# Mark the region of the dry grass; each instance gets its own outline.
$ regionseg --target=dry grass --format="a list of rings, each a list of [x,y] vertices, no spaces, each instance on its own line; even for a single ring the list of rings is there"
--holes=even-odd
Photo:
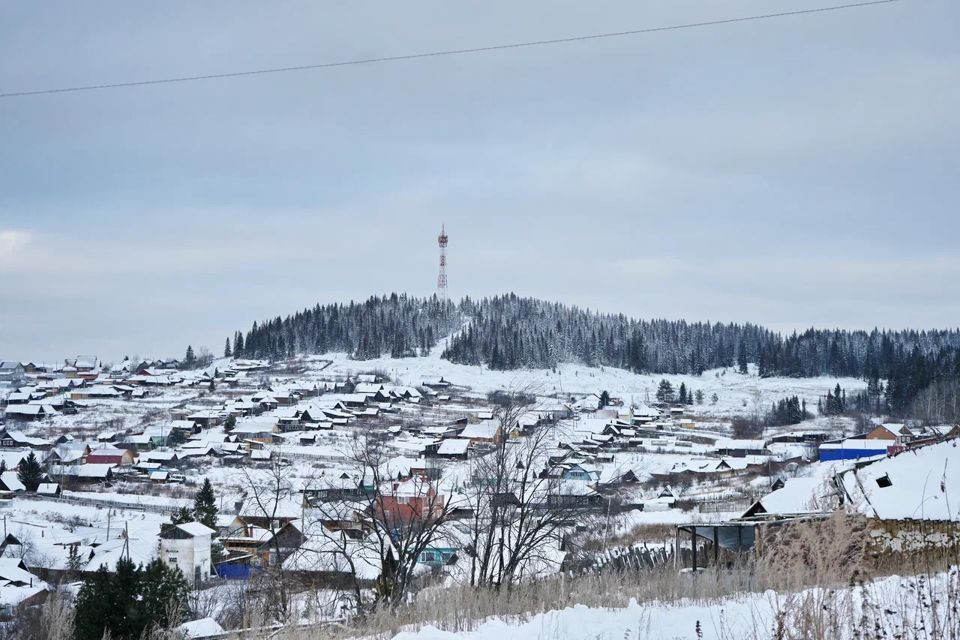
[[[243,619],[233,622],[251,630],[235,637],[252,639],[305,640],[358,638],[387,639],[402,631],[430,625],[451,633],[474,631],[485,619],[496,617],[511,622],[523,622],[540,613],[579,605],[610,609],[625,608],[629,602],[713,606],[736,594],[767,594],[774,621],[758,620],[749,634],[719,628],[723,640],[960,640],[960,571],[956,548],[927,548],[921,553],[899,555],[900,562],[892,565],[890,557],[879,558],[866,547],[865,520],[838,513],[825,520],[811,521],[767,533],[756,555],[722,569],[709,569],[697,574],[678,572],[674,565],[641,571],[606,572],[575,577],[557,576],[506,590],[432,586],[421,590],[413,600],[393,609],[375,609],[347,624],[328,624],[321,627],[279,629],[264,626],[270,615],[265,602],[255,603],[242,591],[236,594],[244,603]],[[901,588],[879,589],[870,581],[889,573],[912,576],[901,581]],[[628,637],[643,640],[652,636],[642,619]],[[544,628],[540,637],[551,638],[551,632]]]
[[[710,570],[697,575],[680,573],[672,565],[642,572],[614,572],[570,578],[561,576],[524,585],[512,591],[480,590],[467,587],[433,588],[422,591],[414,602],[394,610],[373,611],[350,626],[326,627],[321,631],[298,630],[279,634],[285,640],[358,637],[389,638],[401,630],[429,624],[450,633],[473,631],[486,618],[497,617],[518,623],[540,613],[581,604],[592,607],[623,608],[631,601],[712,605],[736,593],[772,591],[786,596],[775,600],[776,623],[773,628],[755,627],[753,637],[780,640],[838,640],[842,639],[957,640],[960,636],[960,575],[953,569],[947,593],[932,593],[930,577],[957,564],[957,558],[932,547],[922,554],[903,556],[898,573],[920,576],[907,582],[908,587],[892,601],[889,594],[876,594],[861,586],[880,575],[880,566],[866,549],[865,521],[839,512],[828,519],[795,525],[768,536],[756,558],[727,570]],[[904,612],[912,609],[929,614],[923,621],[906,620]],[[931,621],[945,616],[947,622],[935,630]]]

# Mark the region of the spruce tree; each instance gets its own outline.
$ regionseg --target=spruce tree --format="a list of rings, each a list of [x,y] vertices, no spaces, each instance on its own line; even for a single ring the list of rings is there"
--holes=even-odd
[[[104,565],[85,578],[77,594],[75,602],[74,640],[100,640],[108,634],[110,638],[136,640],[140,638],[154,626],[161,628],[178,625],[187,609],[188,586],[179,569],[169,567],[156,558],[145,567],[136,567],[130,559],[122,558],[117,561],[115,573],[110,573]]]
[[[188,583],[181,571],[177,568],[168,566],[159,559],[155,559],[140,570],[140,592],[143,615],[148,622],[163,628],[181,623],[188,610]]]
[[[188,507],[181,507],[171,514],[171,524],[174,525],[189,523],[194,521],[195,519],[194,515]]]
[[[189,368],[193,366],[196,360],[194,352],[192,345],[188,345],[185,355],[184,362],[184,367]]]
[[[225,343],[223,355],[224,357],[228,358],[232,356],[232,351],[230,339],[231,338],[227,337]]]
[[[43,482],[43,470],[34,452],[32,450],[27,458],[22,464],[18,473],[18,479],[25,487],[28,492],[35,492],[40,484]]]
[[[195,497],[193,515],[197,521],[214,530],[218,529],[216,525],[218,512],[216,505],[216,498],[209,478],[205,478],[203,485]]]
[[[674,400],[674,391],[671,383],[667,379],[662,379],[658,387],[656,394],[656,399],[662,403],[672,403]]]

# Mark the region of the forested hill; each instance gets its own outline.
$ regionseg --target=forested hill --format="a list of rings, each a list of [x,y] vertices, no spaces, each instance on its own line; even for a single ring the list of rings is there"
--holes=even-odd
[[[284,318],[280,317],[254,324],[246,334],[238,331],[228,343],[233,355],[256,358],[280,358],[303,354],[317,354],[331,352],[345,352],[360,360],[376,358],[385,355],[396,357],[424,355],[443,337],[461,327],[463,315],[461,309],[469,303],[442,302],[435,298],[421,299],[393,294],[385,297],[372,297],[366,301],[343,304],[317,305]]]
[[[228,343],[232,352],[240,356],[278,358],[300,353],[346,352],[361,360],[384,356],[398,357],[423,355],[468,320],[468,328],[452,337],[442,356],[456,363],[482,364],[497,369],[552,367],[565,362],[612,366],[655,373],[697,373],[715,367],[745,367],[747,362],[759,363],[761,375],[807,376],[826,375],[862,377],[870,379],[895,377],[907,367],[918,385],[944,374],[960,374],[960,330],[910,331],[870,331],[812,330],[786,337],[756,325],[632,319],[622,315],[602,314],[561,304],[510,295],[453,303],[394,294],[357,303],[316,306],[287,317],[256,323],[245,335],[238,331]]]

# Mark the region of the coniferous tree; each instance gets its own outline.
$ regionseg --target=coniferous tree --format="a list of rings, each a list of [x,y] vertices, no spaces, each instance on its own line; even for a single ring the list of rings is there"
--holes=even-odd
[[[218,510],[216,506],[216,498],[209,478],[205,478],[202,487],[195,496],[193,514],[197,521],[214,530],[217,530],[217,520]]]
[[[154,559],[140,570],[140,594],[143,612],[148,622],[156,625],[161,628],[181,622],[183,617],[188,611],[188,583],[180,570],[167,565],[159,559]]]
[[[138,640],[154,625],[161,628],[179,624],[187,610],[188,587],[179,570],[167,566],[159,560],[154,560],[145,567],[136,567],[128,558],[122,558],[117,561],[115,573],[110,573],[104,565],[84,579],[75,599],[74,640],[101,640],[106,634],[118,640]]]
[[[232,349],[231,344],[229,336],[225,342],[223,356],[228,358],[232,356]]]
[[[116,567],[117,571],[116,578],[103,565],[94,573],[86,577],[76,596],[74,606],[74,640],[102,640],[105,631],[109,631],[111,636],[121,638],[129,637],[126,619],[132,603],[132,594],[126,597],[118,592],[117,586],[127,571],[133,572],[132,561],[120,559]],[[127,584],[129,580],[123,580],[123,584]]]
[[[190,368],[196,363],[196,359],[192,345],[188,345],[186,350],[184,359],[183,363],[185,368]]]
[[[656,394],[656,399],[662,403],[672,403],[674,400],[674,392],[672,384],[667,379],[662,379],[658,387]]]
[[[25,487],[28,492],[35,492],[39,486],[43,481],[44,472],[34,452],[32,450],[20,467],[18,474],[18,479]]]
[[[748,373],[748,366],[746,350],[745,345],[741,342],[738,349],[738,372],[745,375]]]
[[[599,408],[601,409],[608,406],[610,403],[610,396],[607,390],[603,390],[600,395],[599,400]]]
[[[189,508],[184,506],[179,508],[171,514],[171,524],[174,525],[183,524],[195,521],[194,513]]]
[[[687,390],[685,385],[686,384],[682,382],[679,388],[678,399],[679,404],[687,404]]]
[[[811,417],[807,412],[805,402],[803,402],[796,396],[782,399],[774,403],[766,419],[766,423],[771,426],[781,426],[797,424]]]

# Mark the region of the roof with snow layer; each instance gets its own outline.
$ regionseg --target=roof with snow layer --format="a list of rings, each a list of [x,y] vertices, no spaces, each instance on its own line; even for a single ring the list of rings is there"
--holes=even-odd
[[[894,456],[881,459],[868,465],[845,472],[842,477],[843,486],[854,509],[867,516],[888,520],[912,519],[919,520],[960,521],[960,446],[957,439],[905,451]]]

